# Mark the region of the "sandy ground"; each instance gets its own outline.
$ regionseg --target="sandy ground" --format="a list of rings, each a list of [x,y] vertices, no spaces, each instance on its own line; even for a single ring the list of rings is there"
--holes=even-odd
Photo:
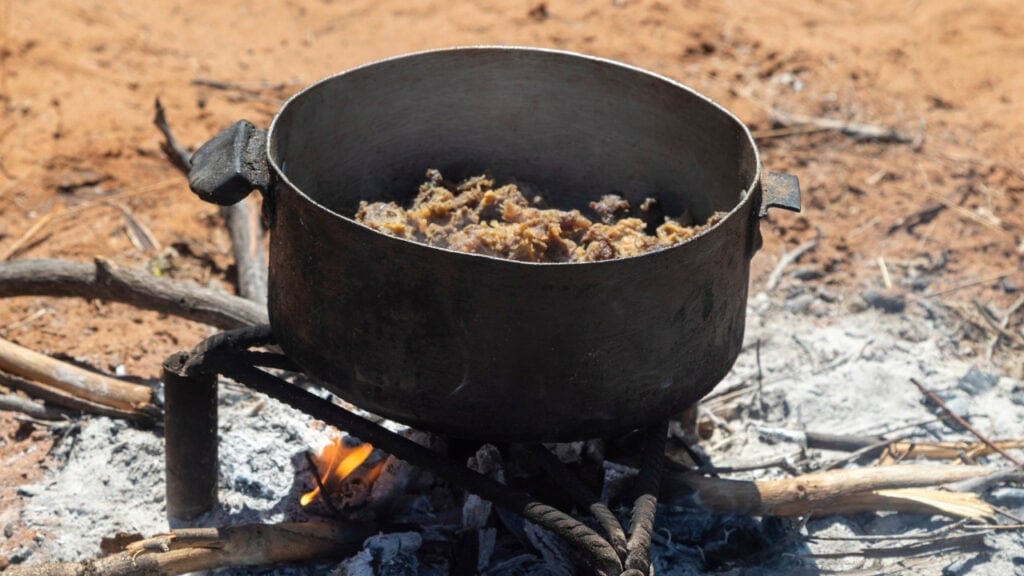
[[[724,104],[755,130],[767,169],[798,174],[804,193],[804,214],[773,216],[763,227],[766,248],[754,261],[752,295],[761,289],[782,253],[820,234],[820,242],[790,272],[767,298],[775,308],[796,311],[800,323],[859,322],[863,291],[889,284],[909,303],[899,332],[937,332],[944,345],[934,364],[968,362],[990,372],[1020,379],[1024,365],[1007,338],[996,342],[980,308],[989,307],[997,318],[1017,299],[1022,282],[1024,149],[1024,7],[1013,1],[854,2],[732,2],[607,0],[531,2],[508,0],[475,3],[370,1],[261,4],[245,2],[64,2],[4,0],[0,1],[0,257],[90,259],[96,256],[234,290],[228,239],[214,208],[195,199],[159,149],[160,136],[151,124],[153,99],[161,96],[179,138],[194,146],[240,117],[265,126],[285,97],[316,79],[371,60],[415,50],[463,44],[524,44],[570,49],[621,60],[678,79]],[[30,297],[0,303],[0,335],[37,350],[70,356],[107,371],[154,378],[163,357],[211,333],[207,327],[114,304]],[[9,412],[0,414],[0,523],[5,526],[4,554],[32,540],[35,532],[18,521],[22,502],[15,488],[40,481],[47,473],[51,433],[21,426]],[[831,130],[785,135],[772,120],[772,111],[894,127],[909,143],[866,142]],[[159,246],[148,251],[134,246],[126,230],[129,217],[150,229]],[[1021,314],[1009,318],[1008,330],[1020,337]],[[785,397],[817,388],[789,383]],[[925,319],[934,312],[945,319],[929,326]]]

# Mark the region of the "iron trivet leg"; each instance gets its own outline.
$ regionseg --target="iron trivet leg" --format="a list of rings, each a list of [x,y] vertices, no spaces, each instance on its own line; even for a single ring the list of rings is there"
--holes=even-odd
[[[609,535],[620,545],[615,547],[582,522],[551,506],[537,501],[529,494],[497,482],[408,439],[297,387],[258,368],[268,366],[290,369],[290,361],[279,355],[246,351],[249,346],[266,345],[273,341],[268,325],[218,334],[202,342],[190,354],[170,358],[172,387],[179,387],[178,406],[182,406],[181,398],[194,386],[178,386],[174,379],[179,376],[186,382],[204,382],[203,387],[215,389],[216,374],[221,374],[256,391],[264,393],[309,415],[341,429],[415,466],[429,470],[446,481],[523,517],[557,534],[575,547],[598,573],[606,576],[637,575],[647,576],[649,568],[648,554],[665,440],[665,425],[650,429],[640,480],[641,495],[634,510],[630,535],[625,547],[628,569],[624,573],[621,541],[607,517],[600,522],[612,527]],[[184,464],[190,449],[185,435],[167,433],[168,511],[186,508],[197,501],[182,493],[180,479],[175,492],[170,489],[171,467]],[[214,463],[216,452],[216,412],[203,412],[200,423],[185,410],[170,416],[172,406],[168,400],[168,421],[180,428],[186,420],[207,443],[212,436]],[[210,475],[195,479],[205,491],[211,482]],[[213,465],[212,484],[216,487],[216,464]],[[211,413],[214,426],[208,426]],[[216,500],[209,500],[208,510]]]
[[[168,358],[163,365],[162,375],[165,399],[165,450],[166,504],[168,517],[177,520],[188,520],[198,517],[213,508],[217,502],[218,456],[217,425],[217,386],[215,373],[201,370],[186,371],[185,367],[189,354],[177,353]]]

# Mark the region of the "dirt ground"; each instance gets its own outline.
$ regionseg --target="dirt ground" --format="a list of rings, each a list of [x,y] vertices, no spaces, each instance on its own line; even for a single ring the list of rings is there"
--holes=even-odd
[[[1011,0],[978,2],[849,0],[748,2],[581,0],[463,2],[370,0],[265,3],[230,1],[75,2],[0,0],[0,258],[103,259],[233,289],[229,239],[215,208],[196,199],[160,149],[161,136],[152,124],[154,98],[161,97],[179,139],[194,146],[241,117],[265,127],[284,98],[308,83],[365,62],[410,51],[466,44],[519,44],[569,49],[624,61],[679,80],[732,109],[756,133],[767,170],[794,173],[801,179],[805,210],[801,216],[777,215],[764,225],[765,247],[754,263],[753,288],[760,291],[782,252],[820,235],[819,245],[800,260],[801,270],[815,276],[840,312],[856,306],[864,289],[891,287],[908,299],[938,301],[961,315],[966,326],[985,325],[974,302],[1002,311],[1016,300],[1024,280],[1024,4]],[[40,351],[72,357],[103,370],[154,378],[162,359],[211,333],[205,326],[112,303],[25,297],[0,302],[0,336]],[[0,526],[15,517],[16,488],[43,475],[50,434],[21,426],[10,412],[0,416]],[[832,130],[798,131],[779,125],[779,113],[873,124],[896,130],[906,142],[864,140]],[[1002,346],[992,358],[1006,373],[1021,376],[1020,357]],[[129,233],[133,221],[151,231],[155,248],[137,247]],[[31,531],[18,530],[4,536],[31,539]]]

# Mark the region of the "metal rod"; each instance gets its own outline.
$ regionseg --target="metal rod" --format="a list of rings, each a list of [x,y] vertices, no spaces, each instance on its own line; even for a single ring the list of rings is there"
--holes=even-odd
[[[627,552],[627,542],[625,532],[615,515],[585,483],[581,480],[560,460],[543,445],[523,445],[524,453],[547,472],[548,476],[556,482],[562,490],[572,497],[578,508],[589,510],[608,536],[608,540],[620,558],[625,560]]]
[[[592,567],[604,576],[618,576],[622,571],[622,563],[612,546],[592,529],[565,513],[545,504],[536,501],[527,493],[496,482],[399,435],[389,431],[328,401],[315,396],[255,367],[234,361],[231,350],[204,344],[199,345],[205,357],[202,361],[202,366],[215,367],[218,372],[254,390],[264,393],[313,417],[335,426],[411,464],[428,470],[447,481],[492,502],[496,505],[519,515],[555,533],[577,548]],[[222,337],[221,342],[240,339]]]
[[[202,370],[186,371],[185,367],[190,355],[184,353],[177,353],[168,358],[163,365],[162,376],[165,392],[165,442],[166,508],[169,519],[191,520],[209,511],[217,504],[218,456],[217,421],[217,390],[215,373]]]
[[[634,503],[627,546],[628,554],[625,562],[626,574],[632,574],[636,571],[645,576],[648,574],[650,566],[650,549],[658,496],[664,461],[664,456],[668,425],[668,421],[648,429],[644,444],[644,451],[642,455],[640,474],[637,481],[638,496]]]

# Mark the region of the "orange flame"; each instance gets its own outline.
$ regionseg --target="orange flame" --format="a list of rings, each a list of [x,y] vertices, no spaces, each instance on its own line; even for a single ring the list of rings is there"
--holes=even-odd
[[[302,495],[300,499],[300,504],[307,507],[321,492],[320,486],[323,485],[325,489],[330,490],[348,477],[368,459],[373,451],[373,445],[366,443],[353,447],[346,446],[341,437],[337,436],[328,444],[313,459],[317,469],[318,477],[320,481],[314,489]],[[373,473],[378,467],[382,468],[379,463],[368,473]],[[373,479],[381,472],[377,471]]]

